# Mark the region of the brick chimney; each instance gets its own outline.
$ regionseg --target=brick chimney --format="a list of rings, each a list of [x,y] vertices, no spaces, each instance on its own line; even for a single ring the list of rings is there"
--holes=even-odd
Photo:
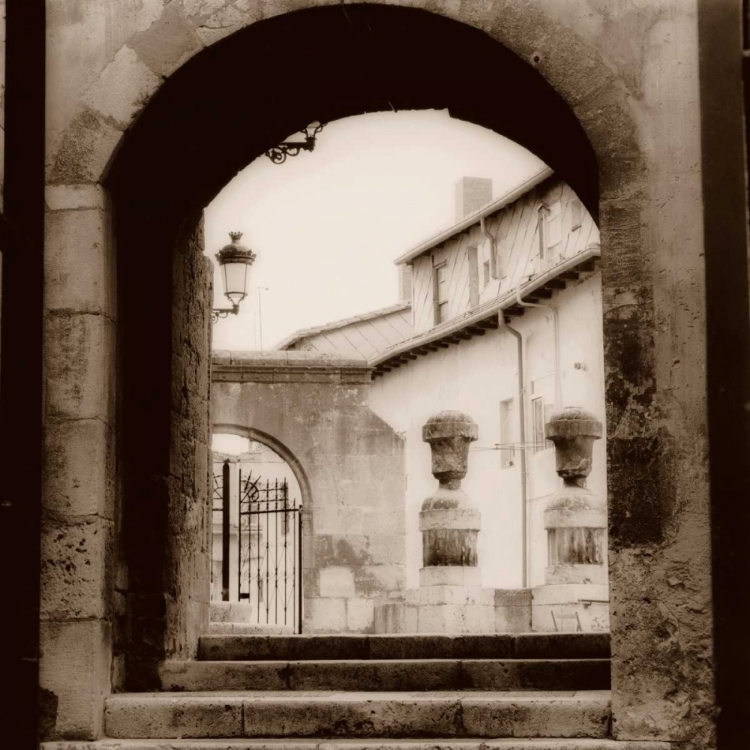
[[[456,221],[459,221],[492,201],[492,178],[464,177],[457,181],[456,186]]]
[[[402,264],[398,266],[398,301],[401,302],[412,301],[412,266],[408,264]]]

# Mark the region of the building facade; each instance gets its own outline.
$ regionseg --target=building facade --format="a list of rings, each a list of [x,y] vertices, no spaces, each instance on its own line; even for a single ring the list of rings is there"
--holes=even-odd
[[[551,414],[568,406],[583,407],[603,421],[605,412],[599,231],[573,190],[546,168],[497,200],[462,211],[476,192],[475,182],[460,181],[457,222],[398,258],[398,266],[411,268],[411,336],[366,359],[375,367],[369,407],[405,439],[407,490],[405,508],[407,587],[416,588],[423,556],[418,511],[433,489],[429,448],[422,439],[422,427],[435,412],[451,409],[467,413],[479,425],[479,439],[470,449],[469,471],[463,487],[483,514],[478,550],[483,585],[500,590],[543,587],[548,555],[544,513],[548,499],[559,486],[552,443],[545,439],[545,425]],[[597,586],[595,594],[559,606],[558,613],[577,613],[582,630],[608,628],[607,588]],[[319,331],[302,331],[290,338],[293,344],[333,352],[353,324],[344,320]],[[589,488],[606,498],[606,439],[596,441]],[[548,609],[534,617],[535,630],[556,629]],[[394,313],[387,311],[360,317],[372,325],[382,325]]]

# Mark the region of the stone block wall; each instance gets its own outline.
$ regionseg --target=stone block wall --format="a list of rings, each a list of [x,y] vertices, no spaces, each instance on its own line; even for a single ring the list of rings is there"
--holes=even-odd
[[[85,739],[101,732],[104,699],[110,690],[111,649],[113,622],[114,545],[116,517],[114,476],[115,458],[115,351],[116,301],[111,276],[113,253],[103,252],[111,229],[111,209],[102,188],[49,187],[46,194],[45,311],[45,401],[40,623],[40,676],[42,728],[51,735]]]
[[[141,304],[125,308],[123,340],[130,344],[149,321],[154,306],[168,309],[174,326],[161,339],[161,348],[149,351],[149,360],[131,356],[124,361],[125,367],[142,371],[128,408],[121,407],[120,475],[117,489],[120,500],[117,516],[118,545],[114,579],[113,689],[152,689],[158,663],[165,658],[191,658],[196,655],[198,635],[208,631],[210,565],[209,526],[210,419],[209,415],[212,276],[210,263],[203,255],[203,229],[200,221],[180,234],[172,248],[153,258],[148,271],[127,280],[144,288]],[[147,417],[149,428],[132,426],[135,408]],[[122,219],[122,223],[137,233],[145,224]],[[162,430],[170,435],[168,442],[157,436]]]
[[[303,632],[373,632],[375,600],[403,590],[405,570],[404,444],[397,434],[368,408],[370,368],[362,362],[297,351],[253,353],[217,353],[214,357],[212,408],[215,431],[233,431],[266,442],[295,468],[303,492]]]
[[[166,580],[167,657],[174,658],[194,658],[197,652],[198,637],[208,629],[210,598],[211,516],[210,403],[210,370],[212,289],[213,267],[203,253],[203,224],[202,220],[195,231],[178,244],[173,267],[172,389],[168,534],[169,548],[167,554]]]

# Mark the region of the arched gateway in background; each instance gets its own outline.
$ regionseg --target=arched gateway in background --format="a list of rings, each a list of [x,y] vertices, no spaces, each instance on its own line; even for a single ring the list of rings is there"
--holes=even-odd
[[[686,740],[710,748],[713,732],[710,512],[706,463],[704,251],[700,135],[691,124],[699,119],[696,8],[659,2],[586,11],[572,4],[432,1],[305,8],[307,2],[157,2],[129,15],[106,5],[107,33],[83,0],[49,15],[45,364],[46,472],[62,462],[71,491],[46,486],[41,587],[41,687],[48,699],[43,724],[49,739],[96,739],[103,734],[104,701],[112,691],[155,689],[164,659],[192,659],[208,622],[208,512],[210,315],[209,270],[202,256],[201,210],[219,190],[246,163],[305,124],[385,109],[448,108],[452,115],[493,129],[532,150],[571,186],[599,222],[602,250],[608,441],[613,732],[616,739]],[[93,460],[95,477],[80,470]]]

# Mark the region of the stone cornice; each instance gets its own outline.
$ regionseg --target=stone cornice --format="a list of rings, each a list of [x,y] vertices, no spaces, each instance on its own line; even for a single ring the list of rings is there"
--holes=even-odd
[[[217,383],[223,382],[286,383],[347,384],[368,384],[371,379],[372,366],[363,360],[344,358],[324,354],[299,351],[274,351],[256,352],[216,351],[212,359],[212,382]]]

